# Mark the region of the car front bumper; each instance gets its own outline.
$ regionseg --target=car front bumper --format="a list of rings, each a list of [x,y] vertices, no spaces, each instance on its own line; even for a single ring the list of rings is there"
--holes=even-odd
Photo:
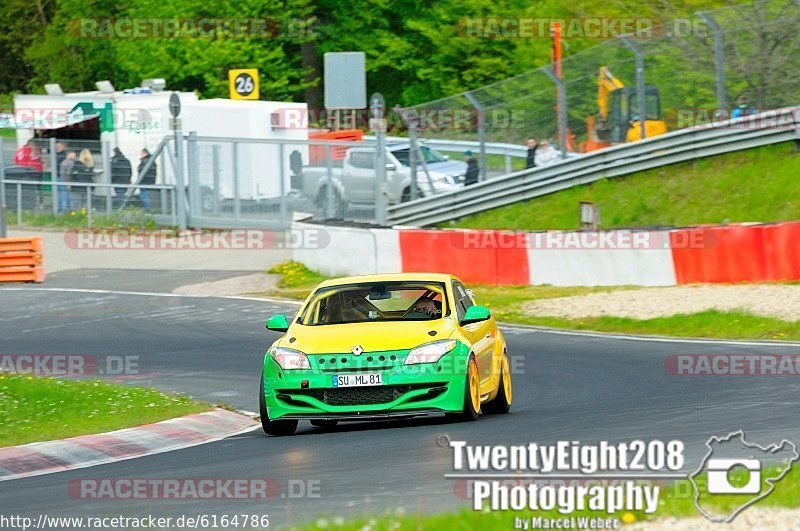
[[[356,369],[352,368],[354,359],[352,355],[340,354],[310,355],[312,370],[283,370],[268,354],[264,364],[264,385],[262,390],[270,419],[380,420],[399,417],[408,417],[448,412],[459,412],[463,410],[466,379],[466,367],[470,349],[459,342],[456,347],[436,363],[405,365],[404,360],[409,351],[399,351],[379,353],[364,353],[358,361],[370,357],[376,360],[374,364],[362,363]],[[381,373],[382,386],[333,387],[333,379],[336,374],[357,374],[360,373]],[[328,361],[336,359],[334,365],[321,370],[318,360],[324,357]],[[384,357],[386,361],[377,361],[379,356]],[[392,355],[396,360],[389,361]]]

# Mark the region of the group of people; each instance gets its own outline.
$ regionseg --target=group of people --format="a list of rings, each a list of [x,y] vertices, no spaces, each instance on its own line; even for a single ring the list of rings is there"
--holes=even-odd
[[[546,138],[538,142],[534,137],[527,140],[527,148],[525,169],[528,169],[547,165],[557,160],[560,156],[558,151],[551,145]]]
[[[73,149],[69,149],[61,142],[57,142],[56,147],[56,159],[58,167],[57,174],[57,180],[63,182],[92,183],[94,174],[94,158],[89,148],[84,148],[77,152]],[[64,212],[77,210],[87,207],[86,200],[87,193],[92,193],[92,187],[78,187],[74,190],[67,186],[58,186],[57,194],[59,212]]]
[[[545,139],[538,142],[534,137],[527,140],[527,151],[525,168],[528,169],[540,166],[545,166],[559,159],[559,152]],[[464,185],[468,186],[478,182],[480,173],[478,162],[471,150],[467,150],[464,154],[467,167],[464,179]]]
[[[84,148],[79,151],[70,148],[61,140],[55,143],[55,157],[56,169],[50,173],[55,173],[56,181],[62,183],[92,183],[95,172],[95,161],[90,149]],[[86,207],[87,188],[92,193],[91,187],[73,187],[66,185],[59,185],[57,191],[58,211],[62,213],[78,210]],[[14,165],[31,169],[40,174],[45,170],[45,160],[42,156],[42,150],[35,140],[30,140],[16,152],[13,159]],[[131,162],[127,159],[119,148],[114,148],[114,153],[111,159],[111,183],[118,185],[130,185],[133,173]],[[143,149],[137,171],[139,177],[138,184],[145,185],[152,185],[156,184],[157,165],[148,149]],[[115,203],[117,208],[124,206],[127,187],[114,187]],[[152,202],[146,189],[139,188],[139,197],[146,211],[152,210]]]
[[[131,184],[132,170],[132,166],[130,162],[118,147],[114,149],[114,154],[111,159],[111,183],[119,185],[124,184],[126,185]],[[148,149],[141,149],[139,164],[137,168],[137,174],[139,177],[138,184],[145,185],[153,185],[156,183],[157,171],[157,164],[153,158],[153,156]],[[146,211],[152,210],[152,202],[146,188],[139,188],[139,197]],[[126,187],[115,187],[114,190],[117,203],[120,208],[125,202]]]

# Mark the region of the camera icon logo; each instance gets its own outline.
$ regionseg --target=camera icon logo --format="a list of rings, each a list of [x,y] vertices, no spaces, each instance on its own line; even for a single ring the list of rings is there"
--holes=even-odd
[[[725,435],[713,436],[705,443],[708,451],[697,469],[688,477],[694,491],[694,504],[701,514],[713,522],[722,523],[730,523],[742,511],[768,496],[777,488],[785,488],[781,481],[800,458],[797,447],[794,443],[786,439],[765,446],[747,441],[743,431],[739,430]]]
[[[761,490],[761,461],[754,459],[709,459],[706,466],[707,470],[707,490],[709,494],[759,494]],[[731,472],[744,471],[749,472],[749,478],[746,484],[739,486],[735,486],[731,480]]]

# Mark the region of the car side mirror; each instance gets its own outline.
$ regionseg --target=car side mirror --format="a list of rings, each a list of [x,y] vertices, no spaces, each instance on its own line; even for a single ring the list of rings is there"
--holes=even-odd
[[[389,171],[395,171],[396,169],[396,168],[395,164],[389,163],[387,164],[386,165],[386,170]]]
[[[285,332],[289,329],[289,325],[285,316],[281,314],[270,317],[266,322],[266,328],[269,330],[279,332]]]
[[[475,305],[468,308],[463,319],[461,320],[460,324],[464,325],[487,320],[491,316],[488,308],[481,306]]]

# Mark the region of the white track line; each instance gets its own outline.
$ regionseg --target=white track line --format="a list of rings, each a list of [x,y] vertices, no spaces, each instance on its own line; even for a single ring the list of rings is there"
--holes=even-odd
[[[35,291],[68,292],[106,294],[161,297],[184,298],[216,298],[268,302],[300,306],[302,301],[272,297],[258,297],[236,296],[212,295],[171,293],[144,292],[94,289],[76,288],[15,287],[3,287],[0,291]]]
[[[505,323],[499,323],[502,328],[515,329],[541,333],[560,335],[587,337],[602,339],[624,340],[644,342],[669,343],[729,345],[748,346],[800,347],[800,343],[794,342],[702,339],[698,338],[671,338],[660,336],[642,336],[610,333],[566,330],[535,326]],[[68,292],[161,297],[214,298],[268,302],[298,306],[302,305],[302,301],[281,298],[269,297],[224,296],[214,295],[163,293],[74,288],[15,287],[14,287],[3,287],[0,291],[35,291]]]
[[[501,328],[514,329],[519,329],[531,332],[536,332],[548,334],[575,336],[583,336],[602,339],[624,340],[644,342],[678,343],[695,344],[734,345],[743,346],[780,347],[800,347],[800,343],[794,342],[789,342],[734,340],[702,339],[703,338],[671,338],[660,336],[641,336],[598,332],[565,330],[534,326],[503,323],[499,323]]]

